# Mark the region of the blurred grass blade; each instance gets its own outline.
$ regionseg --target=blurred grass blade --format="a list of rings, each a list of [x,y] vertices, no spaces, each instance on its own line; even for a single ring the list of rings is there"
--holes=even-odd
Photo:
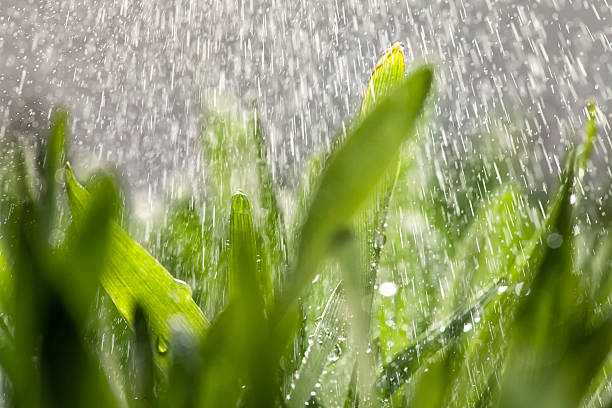
[[[366,299],[366,319],[371,320],[371,309],[373,290],[382,248],[386,238],[385,234],[387,213],[391,197],[398,178],[401,162],[400,158],[401,148],[392,160],[386,175],[376,188],[375,192],[367,202],[356,218],[355,227],[360,247],[362,285]],[[360,111],[360,120],[365,119],[369,113],[373,111],[377,103],[389,95],[404,80],[405,72],[405,63],[401,44],[397,43],[392,46],[379,60],[373,72],[365,92]],[[385,137],[384,133],[379,137]]]
[[[304,171],[298,191],[296,202],[296,210],[293,219],[289,220],[290,226],[288,241],[288,245],[291,250],[290,253],[294,254],[296,248],[299,243],[299,238],[300,228],[305,221],[304,217],[307,213],[312,201],[313,194],[317,186],[317,181],[321,176],[325,161],[325,151],[317,151],[311,155]]]
[[[311,394],[323,370],[329,361],[330,356],[338,342],[340,335],[344,329],[341,319],[341,312],[344,302],[343,290],[340,282],[333,291],[327,302],[320,321],[315,330],[312,341],[304,355],[303,362],[299,369],[290,398],[286,402],[286,406],[295,408],[302,407],[309,401]]]
[[[138,304],[135,309],[134,322],[134,363],[135,387],[134,394],[135,402],[134,406],[141,408],[151,407],[155,406],[155,395],[154,391],[155,385],[155,372],[153,348],[150,329],[144,311]]]
[[[237,401],[241,401],[240,406],[273,406],[278,397],[276,370],[280,351],[271,340],[269,325],[264,313],[264,301],[261,289],[261,278],[258,263],[257,246],[252,218],[250,201],[245,194],[238,192],[232,198],[230,215],[229,240],[230,301],[228,305],[215,321],[206,338],[203,348],[203,364],[206,368],[202,383],[203,394],[201,406],[235,406]]]
[[[573,180],[573,165],[568,165],[562,179],[562,183],[547,213],[544,225],[534,232],[527,246],[516,258],[508,273],[508,278],[507,288],[492,305],[486,308],[482,318],[483,326],[469,341],[464,356],[464,362],[454,377],[454,389],[472,390],[464,393],[454,400],[453,405],[459,407],[473,405],[476,401],[480,400],[483,393],[496,394],[495,390],[490,389],[491,383],[489,379],[499,367],[500,355],[505,359],[509,342],[506,336],[510,334],[521,303],[521,296],[530,291],[535,277],[545,257],[548,237],[554,232],[566,204],[569,204],[569,197]],[[475,368],[481,374],[477,376],[469,375]],[[573,163],[573,153],[570,153],[568,163]]]
[[[563,184],[558,195],[557,218],[548,225],[546,240],[542,244],[542,256],[529,286],[530,293],[519,305],[513,328],[514,334],[510,348],[510,354],[504,374],[503,389],[501,395],[501,405],[505,407],[550,404],[559,407],[573,407],[579,404],[588,388],[593,377],[601,367],[612,346],[612,321],[609,317],[600,322],[593,322],[588,319],[589,311],[588,291],[584,286],[585,279],[575,268],[575,203],[572,199],[583,178],[589,153],[596,134],[594,105],[590,104],[585,140],[578,155],[570,153],[563,175]],[[531,355],[531,359],[525,359],[523,355]],[[555,376],[549,376],[551,371],[555,372]]]
[[[103,270],[100,277],[101,284],[112,299],[119,312],[129,324],[133,325],[134,308],[138,302],[148,315],[152,333],[157,346],[158,363],[167,352],[170,332],[169,327],[170,323],[182,326],[189,332],[198,336],[202,335],[208,323],[200,310],[192,299],[190,287],[183,282],[176,280],[153,258],[113,221],[111,228],[111,236],[109,244],[109,263]],[[91,198],[88,192],[76,180],[71,168],[66,165],[66,186],[68,201],[74,221],[81,222],[83,215],[83,211]]]
[[[99,271],[106,262],[105,249],[109,232],[111,210],[115,197],[112,185],[103,182],[94,189],[94,200],[82,209],[82,222],[69,226],[61,246],[56,247],[45,223],[55,217],[45,209],[40,212],[34,210],[48,199],[43,193],[39,201],[32,201],[32,197],[19,191],[9,193],[1,200],[11,208],[3,225],[3,238],[8,240],[8,254],[15,277],[12,323],[15,341],[9,353],[1,352],[3,368],[12,382],[11,393],[19,406],[88,406],[111,407],[116,405],[108,382],[84,333],[92,318],[91,313],[96,295]],[[25,175],[25,167],[19,167],[14,175],[18,180]]]
[[[306,285],[311,281],[316,269],[327,253],[331,243],[339,230],[350,225],[351,220],[373,192],[386,173],[407,135],[411,131],[422,110],[432,82],[432,72],[430,68],[424,67],[417,70],[398,86],[388,97],[377,103],[375,108],[364,120],[360,121],[341,146],[330,158],[322,175],[301,231],[296,260],[285,289],[277,306],[278,317],[282,318],[295,307],[296,300]]]
[[[198,397],[201,375],[203,368],[201,365],[201,339],[195,339],[187,333],[185,333],[179,328],[173,328],[171,340],[173,345],[170,358],[170,364],[165,402],[159,406],[183,408],[195,407]]]
[[[420,365],[419,361],[436,352],[457,338],[463,333],[466,324],[470,324],[474,316],[494,299],[500,287],[505,285],[505,281],[501,280],[491,286],[479,296],[471,307],[459,312],[443,325],[432,327],[418,337],[414,344],[396,355],[391,362],[383,367],[383,371],[376,380],[376,388],[383,397],[389,397],[408,380]]]
[[[262,288],[269,288],[270,284],[268,271],[259,271],[257,245],[253,224],[250,203],[245,193],[239,192],[232,196],[230,219],[230,234],[229,238],[230,252],[229,285],[230,298],[238,298],[242,302],[248,303],[250,307],[255,307],[263,311],[264,303]]]
[[[58,109],[55,113],[52,121],[50,135],[48,141],[48,145],[45,151],[42,165],[43,187],[43,193],[41,203],[44,214],[42,227],[45,234],[48,234],[53,226],[57,203],[57,183],[56,178],[58,170],[62,169],[65,162],[66,147],[68,130],[68,114],[66,110],[62,109]]]
[[[513,265],[516,257],[521,250],[521,246],[530,239],[533,233],[533,226],[526,217],[524,209],[526,205],[520,193],[520,189],[515,184],[509,184],[493,194],[490,202],[478,211],[474,219],[461,240],[456,245],[454,251],[454,279],[450,283],[447,297],[440,307],[439,316],[444,316],[467,302],[473,288],[481,288],[506,276]]]
[[[287,263],[287,242],[285,221],[279,204],[271,169],[268,163],[268,159],[265,142],[263,125],[258,110],[254,109],[254,116],[253,133],[255,144],[257,148],[257,170],[259,179],[261,207],[265,211],[264,234],[266,246],[266,251],[269,258],[272,269],[271,277],[276,281],[280,281],[282,272]]]
[[[6,251],[4,248],[4,243],[0,239],[0,307],[3,313],[7,314],[11,314],[12,310],[14,289],[14,278],[10,267],[6,258]]]
[[[553,217],[549,218],[545,235],[540,243],[541,248],[532,273],[526,277],[530,294],[516,305],[516,316],[512,326],[513,336],[504,373],[503,390],[501,396],[501,406],[523,406],[529,399],[539,406],[546,401],[555,401],[549,397],[561,391],[553,384],[566,375],[563,369],[563,354],[566,340],[561,338],[568,335],[572,327],[568,325],[572,313],[577,311],[579,291],[578,277],[572,273],[572,232],[573,220],[570,199],[574,182],[575,156],[572,150],[566,163],[562,184],[552,211]],[[577,397],[571,394],[576,389],[567,389],[562,392],[565,406],[574,406],[578,401],[573,404],[568,402]],[[551,378],[547,372],[554,367],[556,375]],[[524,359],[525,355],[533,356],[529,359]]]
[[[590,157],[591,151],[597,135],[597,109],[594,101],[590,101],[587,106],[587,120],[584,140],[578,153],[577,162],[577,171],[580,183],[586,173],[588,157]]]

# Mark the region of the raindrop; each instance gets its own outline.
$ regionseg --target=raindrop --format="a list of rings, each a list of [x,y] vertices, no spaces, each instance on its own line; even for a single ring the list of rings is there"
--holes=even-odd
[[[164,355],[168,352],[168,343],[166,339],[162,336],[158,336],[156,342],[156,347],[159,354]]]
[[[548,236],[546,242],[548,246],[552,249],[556,249],[560,247],[562,245],[563,241],[563,236],[558,233],[554,232],[549,235]]]
[[[397,291],[397,287],[395,283],[391,282],[385,282],[380,285],[379,289],[379,293],[383,296],[390,297],[395,295]]]

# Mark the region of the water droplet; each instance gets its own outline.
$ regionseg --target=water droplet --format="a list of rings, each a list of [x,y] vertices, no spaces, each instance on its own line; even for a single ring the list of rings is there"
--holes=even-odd
[[[385,282],[380,285],[379,289],[379,293],[383,296],[387,296],[388,297],[393,296],[396,294],[397,290],[397,286],[392,282]]]
[[[504,285],[500,286],[499,286],[497,290],[497,293],[500,294],[504,293],[508,288],[508,286]]]
[[[558,233],[554,232],[550,234],[549,234],[546,241],[547,245],[552,249],[554,249],[558,248],[562,245],[563,241],[563,236]]]
[[[167,353],[168,349],[168,343],[166,339],[162,336],[158,336],[157,339],[156,343],[157,351],[161,354],[163,355]]]

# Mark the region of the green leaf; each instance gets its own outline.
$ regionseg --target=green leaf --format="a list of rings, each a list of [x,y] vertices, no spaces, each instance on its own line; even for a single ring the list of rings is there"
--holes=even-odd
[[[257,150],[257,168],[260,191],[260,201],[264,214],[263,236],[266,247],[266,254],[269,259],[269,263],[272,268],[271,277],[276,281],[280,281],[287,263],[287,244],[286,229],[283,214],[279,203],[271,169],[268,163],[263,124],[258,111],[254,110],[253,136]]]
[[[449,283],[450,290],[441,308],[442,316],[466,303],[475,288],[481,288],[499,279],[506,277],[515,260],[517,255],[521,250],[522,243],[529,240],[533,233],[533,227],[525,215],[526,202],[521,195],[518,187],[512,184],[500,188],[492,197],[491,201],[478,212],[461,241],[457,244],[454,252],[455,256],[453,260],[454,280]]]
[[[132,326],[136,303],[140,304],[149,318],[152,334],[158,353],[158,363],[162,360],[168,349],[170,336],[169,324],[182,326],[185,331],[196,336],[201,336],[208,324],[204,316],[192,299],[191,290],[184,282],[175,279],[148,253],[114,222],[111,226],[110,240],[108,249],[109,261],[101,273],[100,282],[125,320]],[[66,187],[69,204],[74,221],[82,222],[83,212],[91,198],[88,192],[76,180],[69,164],[66,165]]]
[[[414,343],[403,351],[395,355],[391,362],[383,367],[383,371],[376,380],[376,388],[383,397],[389,397],[407,381],[420,366],[420,360],[425,359],[438,351],[448,344],[457,339],[464,331],[465,325],[471,322],[474,316],[494,299],[500,287],[507,283],[500,280],[481,293],[472,306],[458,312],[448,321],[443,324],[432,327],[420,335]]]
[[[366,299],[366,319],[370,320],[373,289],[376,278],[382,248],[386,239],[385,231],[388,207],[398,178],[401,162],[400,157],[401,149],[399,149],[382,181],[377,186],[375,192],[367,202],[356,218],[355,227],[360,248],[362,285]],[[395,44],[380,58],[373,72],[365,92],[361,108],[360,117],[362,121],[375,108],[377,103],[389,95],[404,80],[405,72],[405,65],[403,52],[400,44]]]
[[[463,358],[464,362],[454,377],[454,390],[469,390],[453,400],[453,406],[471,406],[481,399],[483,393],[495,394],[495,390],[491,390],[489,378],[500,368],[500,362],[507,357],[508,333],[513,333],[513,326],[522,298],[530,289],[546,254],[547,238],[553,232],[560,218],[569,196],[574,177],[566,174],[554,200],[549,209],[544,225],[534,233],[525,248],[516,258],[507,275],[507,289],[486,309],[481,317],[483,324],[482,329],[478,330],[469,341]],[[475,370],[479,372],[478,376],[469,375]],[[573,166],[567,166],[570,171]],[[574,163],[571,159],[567,163]]]
[[[134,387],[134,402],[133,407],[144,408],[152,407],[156,406],[155,401],[155,377],[154,354],[153,347],[149,325],[144,312],[138,304],[135,309],[134,322],[134,344],[133,349],[135,386]]]
[[[230,252],[229,279],[229,288],[230,298],[236,297],[263,312],[264,302],[262,291],[262,287],[269,287],[269,277],[266,271],[259,270],[258,263],[257,243],[253,225],[250,202],[244,193],[238,192],[232,198],[230,218],[230,234],[229,238]]]
[[[402,47],[400,43],[396,43],[383,54],[377,63],[372,73],[370,80],[367,85],[362,102],[360,112],[360,117],[364,118],[375,108],[376,103],[384,99],[397,85],[401,83],[405,75],[405,62]]]
[[[277,306],[277,316],[282,319],[294,308],[297,298],[305,287],[311,280],[317,268],[327,253],[332,242],[338,231],[349,226],[353,218],[374,191],[387,172],[407,135],[414,127],[415,122],[421,112],[432,82],[432,70],[425,67],[417,70],[399,85],[389,96],[378,103],[371,113],[353,129],[342,145],[329,160],[320,181],[301,231],[297,255],[287,286]]]
[[[257,260],[258,256],[251,211],[251,205],[246,195],[239,192],[232,197],[229,232],[230,274],[230,301],[227,307],[215,321],[205,341],[204,348],[204,364],[206,371],[203,382],[203,406],[234,406],[239,399],[245,406],[272,406],[278,397],[276,374],[279,351],[272,340],[268,322],[264,313],[264,301],[261,289],[261,276]]]
[[[52,123],[47,147],[45,151],[44,158],[42,165],[43,187],[43,194],[41,200],[41,204],[44,211],[43,224],[43,231],[48,234],[53,226],[57,203],[56,191],[57,183],[56,178],[58,170],[62,169],[65,159],[68,130],[68,113],[63,109],[58,109],[55,113]]]
[[[287,402],[286,403],[287,407],[301,408],[308,402],[315,385],[326,365],[328,364],[330,355],[338,343],[338,339],[344,328],[341,319],[341,311],[344,304],[344,297],[342,291],[341,283],[339,283],[333,291],[328,300],[319,322],[316,328],[310,344],[303,358],[303,362],[298,371],[293,389]]]

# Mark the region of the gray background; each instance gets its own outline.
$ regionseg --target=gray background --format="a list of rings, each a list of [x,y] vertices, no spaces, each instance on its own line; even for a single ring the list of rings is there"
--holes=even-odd
[[[407,61],[429,61],[437,64],[438,90],[433,123],[429,131],[433,160],[456,160],[475,151],[470,134],[520,112],[525,140],[535,141],[536,151],[527,152],[550,174],[555,174],[563,130],[580,128],[584,116],[583,109],[586,98],[595,96],[602,111],[604,128],[595,152],[602,173],[609,172],[610,137],[606,117],[611,108],[612,50],[611,9],[607,2],[544,0],[537,2],[439,0],[435,1],[245,0],[97,0],[0,0],[0,102],[1,138],[5,138],[8,125],[37,137],[55,103],[70,107],[73,117],[73,152],[89,160],[93,158],[116,165],[131,188],[157,193],[168,188],[166,174],[177,171],[197,183],[202,168],[196,164],[199,147],[197,137],[203,106],[215,106],[220,100],[241,101],[256,97],[266,120],[271,155],[277,177],[290,180],[314,148],[324,145],[358,109],[366,82],[379,55],[394,42],[404,42]]]

